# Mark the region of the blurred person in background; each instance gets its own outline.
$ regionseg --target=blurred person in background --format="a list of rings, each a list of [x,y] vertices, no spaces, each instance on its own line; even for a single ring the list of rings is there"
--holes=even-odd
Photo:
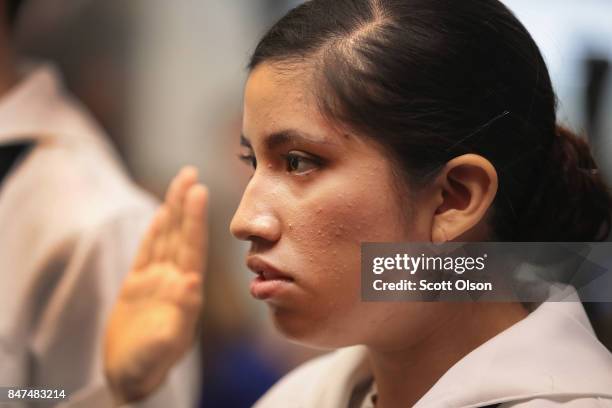
[[[54,388],[64,390],[73,402],[88,397],[106,387],[101,360],[101,336],[105,319],[125,273],[129,269],[139,237],[153,214],[156,203],[130,180],[105,134],[81,104],[65,91],[60,75],[50,63],[25,63],[16,53],[12,42],[18,15],[23,11],[24,1],[0,0],[0,303],[2,307],[0,318],[0,386]],[[190,355],[172,373],[166,383],[148,403],[149,407],[192,406],[197,396],[198,371],[195,355]]]
[[[230,226],[233,235],[252,244],[246,262],[257,275],[251,287],[252,296],[267,301],[276,327],[291,339],[314,347],[341,349],[305,365],[282,380],[257,405],[263,407],[495,407],[612,407],[612,356],[597,339],[580,302],[506,303],[393,303],[360,301],[360,242],[415,242],[478,241],[576,242],[605,240],[610,230],[610,196],[585,141],[556,122],[556,99],[544,60],[528,32],[507,8],[495,0],[468,0],[450,3],[444,0],[386,1],[312,0],[290,12],[267,33],[255,50],[245,91],[242,135],[243,157],[254,171]],[[164,374],[190,343],[201,301],[198,297],[205,258],[207,191],[182,172],[171,184],[167,198],[147,232],[111,318],[105,346],[107,371],[117,404],[143,400],[163,382]]]

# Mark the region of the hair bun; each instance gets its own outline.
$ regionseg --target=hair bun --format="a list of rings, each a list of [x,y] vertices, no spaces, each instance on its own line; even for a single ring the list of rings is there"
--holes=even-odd
[[[556,125],[555,134],[556,132],[556,138],[551,147],[552,159],[561,165],[562,171],[567,175],[582,180],[584,176],[593,176],[599,173],[596,163],[592,156],[589,145],[585,139],[577,135],[567,128],[561,125]]]
[[[587,141],[564,126],[556,125],[555,136],[550,147],[549,160],[544,169],[542,182],[531,203],[526,219],[522,224],[523,234],[527,236],[529,241],[563,241],[572,242],[605,240],[610,233],[612,199],[609,191],[601,177]],[[530,229],[531,233],[524,230]]]

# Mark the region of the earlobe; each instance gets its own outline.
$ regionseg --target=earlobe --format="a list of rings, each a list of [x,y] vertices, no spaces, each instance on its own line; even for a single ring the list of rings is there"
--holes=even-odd
[[[485,216],[493,201],[497,191],[498,185],[497,173],[491,163],[483,157],[475,154],[466,154],[453,159],[446,164],[436,180],[437,189],[440,202],[434,214],[431,233],[432,242],[439,243],[454,240],[465,235],[472,230],[481,230],[475,227],[484,223]],[[483,236],[476,239],[484,239]]]
[[[441,244],[447,242],[448,240],[446,233],[443,226],[440,223],[436,224],[434,222],[434,225],[432,233],[432,243],[437,244]]]

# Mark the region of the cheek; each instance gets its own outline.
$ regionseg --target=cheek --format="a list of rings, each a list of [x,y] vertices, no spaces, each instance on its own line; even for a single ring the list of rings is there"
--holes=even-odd
[[[367,183],[343,183],[338,185],[330,183],[323,188],[318,188],[316,194],[305,195],[298,208],[294,208],[288,215],[288,220],[300,220],[295,223],[289,221],[288,230],[292,241],[300,242],[304,248],[312,247],[316,255],[326,254],[339,255],[339,251],[347,249],[358,250],[360,242],[385,241],[391,242],[406,239],[405,219],[390,188],[385,188],[386,183],[383,179]]]
[[[360,301],[360,242],[400,241],[405,239],[403,220],[389,189],[384,188],[384,183],[376,182],[353,185],[349,183],[322,185],[318,184],[317,195],[304,196],[286,212],[284,237],[295,259],[302,288],[308,296],[303,299],[303,306],[308,305],[308,315],[321,326],[327,339],[336,338],[358,338],[363,328],[363,319],[368,315],[366,305]]]
[[[308,263],[307,267],[320,270],[323,262],[328,266],[326,275],[317,278],[324,280],[359,282],[360,254],[360,242],[390,242],[406,240],[406,228],[404,224],[406,218],[402,216],[395,194],[391,187],[390,174],[380,165],[354,169],[317,182],[316,189],[303,194],[297,202],[300,203],[288,212],[286,229],[288,240],[302,259]]]

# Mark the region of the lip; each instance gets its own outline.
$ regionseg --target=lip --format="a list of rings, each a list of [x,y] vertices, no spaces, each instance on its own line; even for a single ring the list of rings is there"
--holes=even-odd
[[[250,284],[250,293],[255,298],[264,300],[279,294],[282,291],[294,283],[294,279],[290,276],[259,257],[255,256],[248,256],[246,264],[250,270],[257,275]]]

